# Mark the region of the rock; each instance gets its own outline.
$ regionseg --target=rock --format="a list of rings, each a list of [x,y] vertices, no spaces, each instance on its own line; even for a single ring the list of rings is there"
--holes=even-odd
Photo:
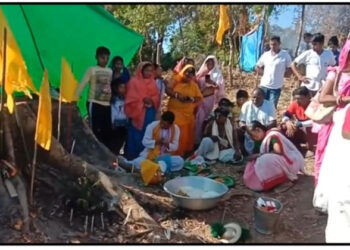
[[[17,219],[15,225],[13,226],[15,230],[20,231],[22,230],[23,225],[23,221],[21,219]]]

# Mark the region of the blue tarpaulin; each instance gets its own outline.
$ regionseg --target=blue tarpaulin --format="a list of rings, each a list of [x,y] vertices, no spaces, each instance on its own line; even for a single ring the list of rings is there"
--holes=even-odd
[[[253,31],[250,32],[243,36],[242,36],[240,52],[240,56],[239,65],[241,69],[242,70],[248,72],[254,71],[255,66],[259,58],[263,52],[264,42],[263,44],[264,28],[264,24],[261,22],[258,27],[258,28]]]

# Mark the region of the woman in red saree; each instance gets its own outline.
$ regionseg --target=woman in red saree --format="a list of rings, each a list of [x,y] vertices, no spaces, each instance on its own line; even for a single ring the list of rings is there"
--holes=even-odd
[[[147,125],[154,121],[160,102],[159,92],[154,78],[153,65],[149,62],[141,62],[138,66],[134,75],[127,85],[127,88],[125,100],[125,107],[124,107],[126,115],[130,118],[131,122],[128,129],[128,134],[125,153],[127,159],[133,159],[139,156],[140,153],[144,148],[142,141]]]

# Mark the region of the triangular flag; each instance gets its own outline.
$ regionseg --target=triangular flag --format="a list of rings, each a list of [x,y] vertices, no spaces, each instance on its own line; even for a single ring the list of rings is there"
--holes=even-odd
[[[3,49],[4,35],[3,31],[6,27],[7,32],[6,47],[6,80],[5,91],[7,95],[7,106],[10,113],[13,113],[14,103],[13,93],[16,91],[22,92],[31,98],[30,94],[29,89],[36,93],[35,88],[29,75],[27,69],[23,56],[18,46],[15,38],[10,28],[4,15],[0,8],[0,42],[1,46],[0,59],[0,75],[2,75],[3,53]],[[0,86],[2,83],[0,78],[0,80]]]
[[[76,89],[78,85],[78,83],[68,63],[65,59],[66,58],[62,58],[62,62],[61,79],[60,94],[63,102],[69,102],[76,101],[75,94]]]
[[[216,37],[216,40],[219,45],[222,45],[223,36],[226,30],[228,30],[230,27],[230,23],[229,18],[227,14],[227,10],[228,6],[226,5],[220,5],[220,13],[219,22],[219,26]]]
[[[51,98],[50,94],[50,90],[48,76],[48,72],[49,71],[45,70],[42,83],[40,90],[39,97],[39,104],[37,118],[36,129],[35,140],[40,146],[46,150],[49,150],[51,145],[52,127]]]

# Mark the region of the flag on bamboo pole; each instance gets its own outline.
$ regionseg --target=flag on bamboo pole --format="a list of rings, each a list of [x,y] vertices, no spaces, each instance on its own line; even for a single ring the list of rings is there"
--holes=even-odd
[[[220,5],[220,10],[219,23],[219,27],[216,36],[216,40],[219,45],[222,45],[223,37],[224,33],[230,28],[230,23],[227,11],[228,6],[226,5]]]
[[[5,17],[0,8],[0,38],[1,44],[0,59],[2,64],[3,60],[4,51],[2,51],[4,39],[3,35],[3,31],[6,27],[7,32],[6,51],[6,66],[5,91],[7,95],[7,106],[10,113],[13,113],[14,105],[14,101],[13,94],[15,91],[22,92],[31,98],[30,90],[36,92],[34,85],[31,78],[28,73],[26,65],[21,52],[19,48],[15,38],[9,26]],[[3,68],[1,64],[0,68],[0,75],[2,75]],[[0,86],[2,83],[0,79]]]
[[[48,72],[49,71],[45,70],[39,95],[39,104],[37,118],[35,140],[40,146],[46,150],[49,150],[51,145],[52,127],[52,123],[51,102],[50,89],[49,85]]]
[[[78,83],[71,69],[71,68],[65,58],[62,58],[61,82],[60,88],[60,92],[61,98],[63,102],[69,102],[76,101],[75,94],[76,89],[78,85]]]

